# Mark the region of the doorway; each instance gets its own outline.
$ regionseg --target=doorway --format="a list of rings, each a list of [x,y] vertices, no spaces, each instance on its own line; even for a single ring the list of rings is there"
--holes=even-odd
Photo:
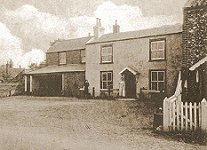
[[[122,74],[124,75],[125,83],[126,87],[125,85],[126,97],[129,98],[136,98],[136,79],[135,75],[128,70],[125,70]]]

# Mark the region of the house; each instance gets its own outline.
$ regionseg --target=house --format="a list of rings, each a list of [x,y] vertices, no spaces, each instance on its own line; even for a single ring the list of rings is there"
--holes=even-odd
[[[79,88],[83,86],[85,79],[85,62],[86,44],[91,38],[89,35],[88,37],[66,40],[59,40],[52,42],[50,47],[46,53],[46,66],[29,72],[25,73],[25,92],[34,94],[32,95],[53,96],[79,96]]]
[[[207,99],[207,25],[206,27],[207,21],[207,1],[205,0],[188,0],[184,8],[184,12],[183,35],[183,41],[182,39],[183,47],[183,59],[182,82],[183,80],[182,89],[183,89],[182,98],[185,101],[198,102],[205,98]]]
[[[98,96],[111,94],[115,96],[119,93],[119,84],[121,80],[121,77],[124,77],[125,83],[126,94],[125,96],[130,98],[139,97],[142,90],[151,93],[164,93],[167,95],[171,95],[175,90],[178,71],[181,67],[182,43],[182,25],[166,26],[156,28],[143,30],[124,32],[120,32],[120,27],[116,21],[113,27],[113,33],[103,34],[104,29],[101,25],[100,19],[97,19],[96,25],[94,28],[94,37],[86,43],[86,78],[90,84],[90,92],[95,89],[95,96]]]
[[[171,95],[175,90],[178,71],[181,69],[181,61],[182,49],[181,45],[182,41],[182,25],[165,26],[157,28],[142,30],[125,32],[121,32],[117,20],[113,26],[113,33],[104,34],[104,29],[101,24],[101,20],[97,18],[94,28],[94,36],[67,40],[59,40],[51,43],[51,45],[46,54],[46,60],[47,66],[39,69],[28,72],[25,75],[25,92],[34,94],[34,95],[57,96],[63,95],[66,96],[77,96],[80,94],[79,90],[83,85],[84,80],[87,79],[90,85],[89,90],[90,94],[96,96],[108,95],[117,96],[119,92],[119,84],[121,80],[121,77],[124,77],[125,87],[125,93],[124,97],[134,98],[139,96],[144,93],[148,95],[158,94]]]

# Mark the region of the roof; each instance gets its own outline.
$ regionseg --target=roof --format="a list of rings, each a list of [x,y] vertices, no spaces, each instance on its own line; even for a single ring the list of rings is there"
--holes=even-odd
[[[205,0],[188,0],[185,5],[185,7],[189,7],[202,6],[207,6],[207,1]]]
[[[89,37],[90,36],[86,37],[80,38],[65,40],[59,40],[55,41],[53,45],[46,51],[48,52],[56,52],[65,51],[76,50],[85,49],[86,47],[86,43],[93,37]]]
[[[138,72],[135,68],[128,66],[124,68],[119,74],[123,74],[127,69],[129,71],[134,75],[138,74]]]
[[[81,72],[85,71],[85,64],[71,64],[69,65],[60,65],[62,66],[52,65],[48,66],[35,70],[27,72],[24,73],[30,75],[39,74],[43,74],[56,73],[71,72]]]
[[[180,24],[175,24],[177,25],[169,26],[164,26],[156,28],[147,29],[143,30],[132,31],[126,32],[113,33],[107,34],[102,35],[101,37],[96,39],[94,38],[90,40],[87,44],[97,43],[110,42],[122,40],[125,40],[137,38],[151,37],[154,36],[170,34],[183,32],[182,31],[182,25]]]
[[[198,68],[200,66],[206,62],[207,62],[207,56],[205,57],[199,61],[189,68],[189,70],[193,71],[194,70]]]

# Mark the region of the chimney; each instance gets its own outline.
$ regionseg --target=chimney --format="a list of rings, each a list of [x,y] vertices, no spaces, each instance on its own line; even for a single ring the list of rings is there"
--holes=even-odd
[[[119,33],[120,31],[120,27],[117,22],[117,20],[115,20],[115,25],[113,25],[113,33]]]
[[[96,20],[96,24],[93,28],[94,32],[94,37],[97,38],[98,38],[104,34],[104,30],[105,30],[101,25],[101,19],[97,18]]]

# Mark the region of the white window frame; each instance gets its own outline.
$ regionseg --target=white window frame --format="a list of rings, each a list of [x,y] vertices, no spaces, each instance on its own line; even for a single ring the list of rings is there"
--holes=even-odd
[[[86,50],[81,50],[81,63],[86,63]],[[84,51],[84,56],[83,54]]]
[[[166,87],[165,83],[166,85],[166,71],[162,70],[151,70],[150,73],[150,89],[153,90],[160,91],[159,87],[159,83],[163,83],[164,85],[164,89],[163,89],[164,91]],[[153,75],[151,74],[156,73],[157,74],[157,78],[156,81],[153,81]],[[163,73],[163,80],[159,80],[159,73]],[[156,89],[152,89],[153,87],[153,83],[157,83],[157,85]]]
[[[113,63],[113,46],[111,45],[107,46],[102,46],[101,49],[101,63]],[[108,50],[109,48],[111,51],[111,53],[109,53],[103,52],[107,50]],[[103,57],[107,57],[110,59],[108,60],[104,60]]]
[[[58,56],[59,54],[58,58],[59,56],[59,64],[61,65],[66,64],[66,52],[59,52]]]
[[[160,40],[152,40],[150,43],[150,60],[153,60],[151,61],[156,60],[165,60],[166,58],[165,59],[166,55],[165,57],[166,45],[166,40],[164,39]],[[163,56],[164,57],[153,57],[155,58],[151,57],[154,56],[151,54],[156,53],[160,53],[158,52],[162,52]],[[156,48],[154,50],[153,44],[156,44]],[[157,45],[162,44],[162,48],[158,48],[160,47]]]
[[[101,71],[101,80],[100,78],[101,82],[101,90],[107,90],[110,83],[111,84],[112,84],[111,86],[113,87],[113,75],[113,71]],[[103,75],[106,75],[106,79],[104,82],[103,79]],[[110,73],[111,75],[111,80],[108,79],[109,75]],[[106,88],[102,88],[104,87],[104,83],[106,83]]]

